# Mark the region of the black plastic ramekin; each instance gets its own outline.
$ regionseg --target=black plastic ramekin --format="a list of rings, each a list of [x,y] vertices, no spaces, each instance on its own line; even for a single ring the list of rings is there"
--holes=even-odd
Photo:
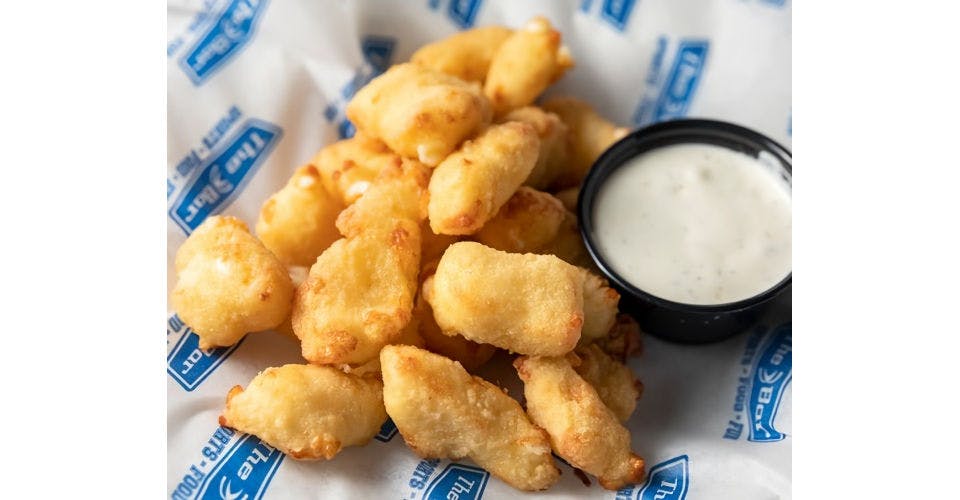
[[[613,145],[598,158],[583,182],[578,199],[578,211],[581,235],[592,258],[621,296],[620,309],[634,316],[643,331],[667,340],[683,343],[703,343],[721,340],[744,330],[752,324],[776,296],[791,286],[792,273],[774,286],[759,294],[741,301],[714,305],[699,305],[679,303],[659,298],[640,289],[616,273],[607,263],[593,240],[593,206],[596,195],[611,173],[636,156],[650,150],[674,144],[703,143],[725,147],[755,157],[764,156],[766,162],[774,161],[780,164],[782,177],[792,186],[792,156],[788,150],[768,137],[749,129],[726,122],[697,119],[686,119],[658,123],[635,131]]]

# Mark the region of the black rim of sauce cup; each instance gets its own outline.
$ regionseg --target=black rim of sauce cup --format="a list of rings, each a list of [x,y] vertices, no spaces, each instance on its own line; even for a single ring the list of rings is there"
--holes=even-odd
[[[616,273],[606,261],[593,240],[593,204],[600,189],[611,173],[642,153],[668,145],[698,143],[721,146],[756,158],[763,152],[780,162],[782,178],[792,186],[792,156],[789,150],[771,139],[757,132],[728,122],[700,119],[683,119],[662,122],[634,131],[608,148],[595,162],[583,182],[579,194],[577,207],[581,235],[589,254],[611,284],[621,295],[620,308],[635,318],[643,331],[671,341],[683,343],[704,343],[722,340],[747,329],[759,316],[775,297],[791,286],[792,272],[778,283],[758,295],[739,301],[721,304],[699,305],[675,302],[652,295],[633,285]]]

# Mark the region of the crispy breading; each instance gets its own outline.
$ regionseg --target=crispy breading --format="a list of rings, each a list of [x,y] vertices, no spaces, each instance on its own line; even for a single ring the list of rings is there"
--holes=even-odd
[[[412,55],[410,62],[468,81],[473,81],[481,83],[485,80],[490,64],[497,49],[513,33],[511,29],[500,26],[486,26],[460,32],[443,39],[422,46]]]
[[[429,169],[414,160],[404,159],[398,164],[387,165],[358,200],[340,214],[336,222],[337,227],[345,237],[334,244],[316,260],[308,278],[296,291],[291,325],[301,341],[302,353],[307,360],[319,364],[364,364],[376,358],[381,347],[396,340],[404,328],[416,330],[416,326],[409,327],[418,279],[421,245],[421,225],[426,213],[426,200]]]
[[[616,416],[603,402],[595,389],[575,372],[567,357],[534,357],[520,356],[513,362],[524,385],[527,412],[533,422],[548,432],[553,451],[573,466],[598,477],[601,486],[609,490],[617,490],[625,485],[641,481],[644,476],[644,461],[631,451],[631,440],[629,431],[621,425]]]
[[[435,320],[446,335],[459,334],[472,341],[489,344],[518,353],[537,355],[562,355],[572,350],[579,339],[584,322],[583,299],[583,276],[580,270],[552,256],[506,253],[475,242],[459,242],[450,246],[441,259],[435,275],[424,282],[423,295],[433,309]]]
[[[371,231],[337,241],[320,256],[310,270],[308,278],[296,291],[293,308],[292,323],[294,331],[300,339],[303,357],[315,364],[361,364],[374,358],[383,346],[395,340],[411,318],[417,283],[420,253],[420,226],[406,219],[394,219],[393,230],[387,232]]]
[[[427,189],[431,170],[414,160],[405,159],[399,164],[387,165],[378,175],[363,195],[341,213],[336,221],[336,226],[345,237],[355,236],[365,231],[387,232],[393,229],[393,222],[397,219],[405,219],[419,224],[426,218],[427,204]]]
[[[233,345],[249,332],[256,332],[273,328],[282,323],[289,313],[294,290],[285,266],[250,233],[245,223],[232,216],[210,216],[197,228],[177,251],[175,262],[177,282],[170,296],[171,304],[181,319],[198,334],[200,349]]]
[[[255,229],[258,238],[281,262],[288,266],[311,266],[322,251],[340,237],[333,222],[344,207],[339,198],[327,192],[322,183],[320,174],[316,167],[308,164],[298,169],[281,190],[275,193],[262,205]]]
[[[565,172],[556,179],[554,184],[558,189],[579,185],[595,161],[609,146],[629,133],[630,129],[617,126],[601,116],[586,102],[570,97],[555,97],[543,103],[543,109],[557,114],[569,128],[569,138],[570,153]]]
[[[594,273],[599,273],[582,240],[576,215],[564,208],[559,200],[550,194],[537,191],[527,187],[520,187],[496,215],[471,237],[479,242],[496,249],[515,253],[526,252],[555,256],[570,264],[587,269]]]
[[[434,318],[432,310],[428,302],[419,294],[414,310],[414,317],[418,324],[418,332],[423,339],[425,348],[433,352],[447,357],[459,362],[467,371],[472,372],[489,361],[497,350],[492,345],[473,342],[460,335],[449,336],[443,333]]]
[[[384,167],[400,165],[401,157],[393,152],[382,142],[358,132],[354,137],[329,144],[316,154],[310,163],[316,167],[320,173],[325,189],[339,198],[343,205],[349,205],[362,195]]]
[[[536,163],[539,149],[539,140],[535,129],[529,124],[518,122],[509,122],[490,127],[473,140],[467,142],[456,152],[447,157],[434,171],[429,184],[429,200],[428,211],[431,228],[438,234],[472,234],[481,228],[485,222],[495,216],[500,208],[522,184]]]
[[[486,222],[480,230],[472,236],[475,240],[485,245],[499,250],[516,253],[532,252],[537,254],[542,247],[555,240],[566,215],[566,211],[560,201],[548,193],[542,192],[522,185],[500,209],[495,217]]]
[[[532,424],[518,403],[498,387],[478,377],[471,376],[457,362],[412,346],[386,346],[380,356],[383,371],[384,401],[388,413],[406,442],[417,454],[425,458],[448,458],[456,460],[467,456],[495,476],[516,488],[529,491],[546,489],[559,479],[559,471],[551,457],[549,441],[543,430]]]
[[[219,419],[219,424],[256,436],[293,458],[306,460],[331,459],[344,447],[364,445],[376,434],[387,417],[382,398],[382,383],[375,378],[367,378],[346,374],[335,368],[309,365],[288,364],[281,367],[268,368],[253,379],[245,390],[239,385],[232,388],[228,394],[225,409]]]
[[[535,106],[526,106],[507,113],[503,118],[502,122],[515,121],[527,123],[534,127],[540,140],[540,147],[537,162],[524,184],[539,190],[545,189],[552,184],[555,179],[564,172],[569,154],[568,149],[568,127],[556,114],[547,112]]]
[[[397,154],[416,159],[429,166],[435,166],[459,146],[461,142],[490,123],[491,111],[489,103],[475,84],[471,84],[455,77],[410,63],[404,63],[392,67],[358,91],[346,108],[346,114],[362,134],[382,140]]]
[[[607,280],[592,273],[583,268],[577,268],[581,273],[583,277],[584,324],[579,345],[585,345],[602,338],[606,337],[614,325],[618,311],[619,293],[608,286]]]
[[[577,348],[575,352],[580,359],[580,364],[573,367],[575,371],[596,390],[601,400],[616,416],[620,422],[626,422],[632,414],[642,390],[642,384],[636,379],[630,368],[614,359],[596,345]]]
[[[565,46],[561,46],[561,34],[555,30],[546,18],[539,16],[529,21],[523,28],[516,31],[502,43],[493,56],[484,86],[484,92],[490,100],[496,115],[502,115],[513,109],[531,104],[550,84],[558,80],[574,63],[569,51]]]

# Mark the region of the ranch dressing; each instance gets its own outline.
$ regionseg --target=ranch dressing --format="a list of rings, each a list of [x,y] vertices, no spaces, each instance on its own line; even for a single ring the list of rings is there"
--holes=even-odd
[[[773,163],[722,147],[708,144],[679,144],[654,149],[637,156],[615,170],[600,187],[593,209],[594,239],[603,258],[617,274],[638,288],[657,297],[676,302],[703,305],[730,303],[750,298],[774,286],[791,272],[792,201],[790,188]]]

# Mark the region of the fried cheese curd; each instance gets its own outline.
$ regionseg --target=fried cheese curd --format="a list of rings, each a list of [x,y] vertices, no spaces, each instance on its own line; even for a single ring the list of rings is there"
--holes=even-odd
[[[315,166],[308,164],[298,169],[281,190],[275,193],[262,205],[255,229],[258,238],[281,262],[288,266],[311,266],[318,256],[339,237],[334,222],[344,207],[337,197],[327,192],[322,182],[320,173]]]
[[[435,166],[459,146],[463,141],[489,124],[492,117],[489,103],[479,90],[477,84],[472,84],[455,77],[411,63],[405,63],[394,66],[359,90],[347,106],[346,114],[360,132],[367,136],[382,140],[394,152],[405,157],[417,159],[428,166]]]
[[[399,219],[419,223],[425,219],[427,212],[427,189],[431,170],[415,160],[404,159],[399,163],[386,166],[378,175],[374,182],[358,200],[339,214],[335,224],[342,235],[349,238],[365,232],[389,232],[392,228],[392,221]]]
[[[552,195],[523,186],[517,190],[498,212],[496,216],[487,222],[480,230],[470,237],[474,240],[495,249],[514,253],[526,252],[553,255],[570,264],[598,272],[584,245],[580,234],[576,215],[564,208],[562,202]]]
[[[531,104],[548,86],[558,80],[569,69],[575,64],[567,47],[561,45],[561,34],[555,30],[546,18],[539,16],[529,21],[526,25],[509,36],[498,48],[492,59],[484,86],[484,92],[490,100],[495,114],[499,116],[517,108]]]
[[[494,55],[502,43],[512,34],[513,30],[500,26],[486,26],[463,31],[438,41],[422,46],[412,56],[409,62],[468,81],[483,83]]]
[[[401,157],[393,152],[382,142],[358,132],[354,137],[338,141],[326,146],[315,155],[310,164],[316,166],[321,176],[322,181],[328,193],[335,194],[344,206],[352,204],[363,194],[384,167],[399,165]]]
[[[239,385],[232,388],[227,395],[226,406],[218,421],[221,425],[254,435],[293,458],[306,460],[331,459],[345,447],[364,445],[374,437],[387,417],[382,398],[382,382],[374,378],[347,374],[335,368],[327,366],[290,364],[279,367],[267,368],[253,379],[245,390]]]
[[[522,185],[500,209],[495,217],[488,221],[473,237],[476,241],[498,250],[515,253],[540,253],[539,250],[556,239],[561,225],[565,218],[566,212],[560,201],[548,193],[538,191]]]
[[[602,304],[610,304],[604,299],[584,301],[585,288],[591,295],[606,296],[608,292],[602,288],[585,287],[587,271],[570,265],[551,255],[521,254],[502,252],[475,242],[458,242],[448,248],[441,259],[435,274],[424,282],[422,293],[433,309],[434,317],[441,330],[448,335],[458,334],[472,341],[489,344],[517,353],[543,356],[562,355],[572,350],[584,334],[590,337],[602,336],[599,329],[604,327],[606,319],[585,319],[585,311],[592,315]],[[599,331],[584,331],[585,326]]]
[[[580,360],[579,364],[573,366],[575,371],[596,390],[601,400],[616,416],[620,422],[626,422],[632,414],[636,406],[636,402],[642,393],[642,384],[635,378],[630,368],[614,359],[597,346],[593,345],[577,348],[575,352]]]
[[[547,112],[534,106],[527,106],[510,111],[503,117],[502,122],[516,121],[530,124],[534,127],[540,140],[540,147],[537,162],[523,184],[540,190],[545,189],[551,185],[555,179],[563,173],[567,162],[568,150],[568,127],[556,114]]]
[[[383,346],[394,341],[411,320],[419,272],[421,244],[420,227],[425,207],[426,168],[412,161],[405,161],[402,167],[389,167],[382,172],[371,187],[337,219],[337,226],[346,237],[337,241],[320,256],[310,270],[308,278],[296,291],[292,316],[292,329],[300,339],[303,357],[315,364],[362,364],[376,357]]]
[[[301,341],[302,356],[310,362],[318,364],[361,364],[376,356],[380,348],[395,339],[411,319],[419,256],[419,226],[405,220],[394,220],[394,231],[385,234],[376,232],[338,240],[320,256],[310,270],[308,278],[296,291],[292,316],[292,328]]]
[[[294,290],[285,266],[250,233],[245,223],[232,216],[210,216],[192,233],[178,250],[175,259],[176,284],[171,294],[171,304],[183,322],[197,333],[201,349],[234,345],[247,333],[271,329],[281,324],[289,314]]]
[[[547,489],[559,479],[559,471],[552,457],[546,433],[531,422],[519,404],[500,388],[478,377],[472,376],[458,363],[442,356],[412,346],[387,346],[380,353],[384,388],[383,397],[386,410],[410,448],[423,458],[449,458],[455,460],[467,457],[503,481],[520,490],[533,491]]]
[[[614,412],[606,406],[594,388],[576,373],[567,357],[534,357],[520,356],[513,363],[524,385],[527,412],[533,422],[547,431],[553,451],[573,466],[598,477],[601,487],[610,490],[617,490],[626,485],[641,481],[644,476],[644,460],[631,451],[631,440],[629,431],[622,426]],[[576,355],[569,355],[573,360],[577,362]]]
[[[542,106],[545,111],[556,113],[569,129],[568,137],[570,152],[565,171],[554,182],[554,187],[563,188],[579,185],[589,169],[599,156],[611,145],[628,134],[630,130],[624,127],[619,127],[600,116],[588,103],[572,97],[555,97],[545,101]]]
[[[539,150],[539,140],[535,129],[529,124],[518,122],[509,122],[490,127],[474,139],[465,143],[460,149],[446,158],[435,169],[429,183],[429,202],[428,209],[430,225],[436,234],[463,235],[475,233],[489,220],[523,183],[536,163]]]

